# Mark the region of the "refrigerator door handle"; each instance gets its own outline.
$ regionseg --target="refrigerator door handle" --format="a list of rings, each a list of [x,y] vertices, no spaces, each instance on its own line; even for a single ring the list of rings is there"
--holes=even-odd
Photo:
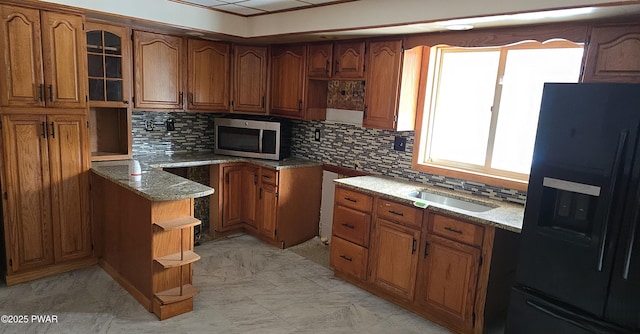
[[[612,205],[613,205],[613,198],[617,184],[617,180],[620,169],[620,165],[624,154],[626,141],[628,132],[626,131],[621,131],[619,137],[618,146],[616,150],[615,158],[612,171],[612,176],[610,181],[611,187],[609,202],[606,209],[605,216],[600,236],[601,236],[597,268],[599,272],[603,271],[605,252],[607,241],[608,228]]]
[[[623,280],[629,280],[629,275],[632,257],[634,248],[635,240],[635,236],[637,232],[638,222],[640,211],[640,203],[636,202],[633,218],[633,221],[629,235],[627,245],[627,249],[625,253],[623,271]],[[640,187],[636,198],[640,199]]]
[[[596,323],[591,322],[572,312],[563,308],[556,306],[552,309],[533,300],[527,299],[525,304],[535,309],[552,317],[571,324],[577,327],[584,329],[590,333],[599,334],[612,334],[612,328],[605,328],[609,326],[600,326]],[[616,331],[616,333],[624,333],[622,332]]]

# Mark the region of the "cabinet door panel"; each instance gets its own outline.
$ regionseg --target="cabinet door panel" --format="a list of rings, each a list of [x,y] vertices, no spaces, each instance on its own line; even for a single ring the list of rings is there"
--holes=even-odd
[[[365,42],[355,42],[353,43],[336,43],[336,51],[335,49],[336,58],[334,62],[335,76],[340,78],[355,79],[362,79],[364,76],[364,58]]]
[[[287,46],[285,47],[275,47],[272,51],[271,100],[271,114],[285,116],[295,118],[304,118],[304,100],[303,102],[305,80],[306,62],[306,46]]]
[[[86,71],[87,71],[85,50],[86,38],[83,28],[83,19],[77,16],[47,12],[42,12],[42,47],[44,60],[45,80],[45,93],[47,106],[62,108],[82,108],[86,106],[87,92]]]
[[[166,109],[182,109],[183,97],[182,91],[183,79],[181,62],[183,54],[182,38],[173,36],[135,31],[134,36],[135,43],[134,52],[135,108]]]
[[[243,188],[243,200],[242,204],[243,218],[244,222],[253,227],[257,227],[257,219],[256,215],[257,211],[258,195],[259,190],[258,183],[259,168],[248,165],[243,168],[243,174],[242,178]]]
[[[331,77],[333,69],[333,45],[330,43],[326,44],[315,44],[309,45],[308,50],[309,55],[308,68],[308,76],[314,78],[327,78]]]
[[[365,105],[363,124],[366,127],[386,129],[393,129],[395,124],[395,112],[398,106],[398,101],[401,63],[402,57],[402,42],[399,40],[396,41],[376,42],[370,42],[367,63]]]
[[[622,25],[620,26],[614,26],[596,27],[592,28],[588,46],[584,72],[582,81],[587,82],[627,82],[636,83],[640,82],[640,57],[637,56],[640,51],[640,25]]]
[[[0,70],[2,74],[0,81],[0,105],[5,106],[18,106],[37,107],[44,106],[44,97],[40,95],[44,84],[41,48],[41,31],[39,10],[0,5],[0,15],[2,19],[2,25],[0,43],[0,49],[2,54],[0,58]]]
[[[229,78],[230,62],[229,45],[222,43],[216,43],[200,40],[189,39],[188,42],[188,109],[195,110],[220,111],[229,111]]]
[[[88,184],[89,156],[86,145],[88,137],[85,117],[79,116],[48,116],[49,131],[49,150],[51,177],[52,209],[52,221],[54,229],[54,252],[56,262],[70,260],[85,257],[91,255],[91,235],[89,217],[89,195]]]
[[[46,120],[45,116],[20,115],[3,117],[3,133],[6,180],[4,187],[7,191],[7,207],[15,209],[10,212],[6,212],[9,230],[6,232],[9,242],[6,246],[12,260],[10,270],[14,272],[53,263],[51,213],[49,188],[50,181],[46,134],[43,130]]]
[[[417,244],[420,239],[420,231],[398,225],[378,218],[374,229],[375,237],[374,243],[372,247],[374,254],[371,260],[372,269],[371,280],[377,286],[401,298],[412,301],[414,296],[414,291],[417,269]]]
[[[418,281],[416,303],[422,307],[428,310],[444,322],[464,332],[470,332],[473,327],[473,316],[474,302],[481,253],[480,249],[435,236],[428,235],[425,240]]]
[[[277,209],[278,201],[277,192],[277,188],[271,185],[263,184],[260,193],[260,204],[258,216],[260,220],[259,228],[259,232],[264,235],[273,239],[277,238],[276,237]]]
[[[235,166],[224,167],[223,170],[224,179],[223,200],[223,219],[222,224],[223,230],[227,230],[242,222],[243,218],[243,208],[244,192],[242,191],[243,181],[243,165],[233,165]]]
[[[266,101],[265,101],[267,81],[267,47],[240,46],[236,46],[234,54],[234,74],[233,83],[234,87],[233,104],[233,111],[249,112],[256,113],[266,113]]]

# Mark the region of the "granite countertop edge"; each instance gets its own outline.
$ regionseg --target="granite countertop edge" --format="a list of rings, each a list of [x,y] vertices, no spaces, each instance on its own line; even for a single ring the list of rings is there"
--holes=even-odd
[[[162,170],[162,168],[175,168],[201,166],[237,162],[248,162],[276,170],[305,167],[322,166],[321,162],[298,158],[293,158],[277,161],[255,159],[238,157],[217,155],[209,153],[197,153],[195,154],[163,155],[144,155],[134,156],[134,159],[110,161],[101,161],[93,162],[91,169],[93,173],[122,186],[151,201],[167,201],[208,196],[216,192],[213,188]],[[135,161],[139,161],[142,173],[141,177],[137,180],[130,176],[130,169]]]
[[[334,180],[335,183],[345,188],[359,191],[382,198],[413,206],[416,199],[408,196],[410,192],[424,189],[465,200],[488,204],[496,208],[483,212],[472,212],[440,204],[428,202],[424,209],[445,214],[465,220],[506,230],[517,233],[521,232],[524,209],[523,205],[495,200],[475,195],[471,195],[434,186],[382,176],[360,176],[356,177],[344,178]]]

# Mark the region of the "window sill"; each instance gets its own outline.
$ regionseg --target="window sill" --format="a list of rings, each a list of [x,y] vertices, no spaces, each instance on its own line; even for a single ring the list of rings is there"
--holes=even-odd
[[[465,180],[495,186],[522,191],[527,191],[528,185],[528,181],[524,181],[510,178],[492,175],[450,167],[439,166],[426,164],[419,164],[414,161],[412,164],[412,169],[421,172]]]

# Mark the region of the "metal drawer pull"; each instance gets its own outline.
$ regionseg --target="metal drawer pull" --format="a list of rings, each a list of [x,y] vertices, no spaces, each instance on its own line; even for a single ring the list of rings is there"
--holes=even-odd
[[[267,175],[263,175],[263,178],[271,179],[271,176]]]
[[[352,258],[344,255],[340,255],[340,259],[341,258],[350,262],[352,262]]]
[[[425,242],[424,254],[424,258],[425,258],[429,255],[428,252],[429,243],[426,240]]]
[[[356,203],[357,203],[357,200],[347,197],[344,198],[344,199],[351,202]]]
[[[417,240],[414,238],[412,242],[412,251],[411,253],[412,255],[415,254],[416,250]]]
[[[348,223],[343,223],[342,226],[343,226],[350,229],[354,229],[355,227],[354,225],[346,224]]]
[[[459,234],[463,234],[462,230],[455,229],[447,226],[443,228],[445,229],[445,230]]]
[[[399,212],[392,210],[388,210],[389,213],[400,216],[404,216],[405,215],[401,212]]]

